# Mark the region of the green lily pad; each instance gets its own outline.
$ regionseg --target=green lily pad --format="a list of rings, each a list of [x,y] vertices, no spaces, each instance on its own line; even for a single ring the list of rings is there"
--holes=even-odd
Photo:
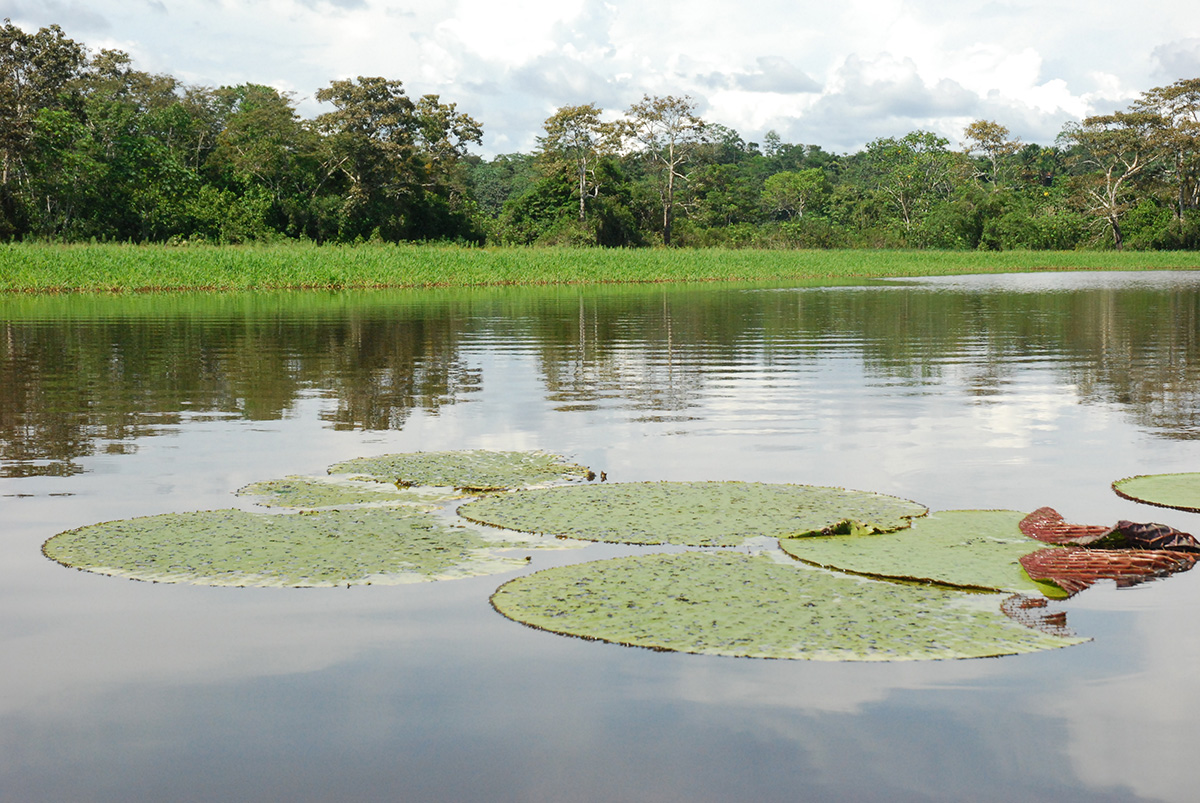
[[[1127,499],[1152,505],[1200,513],[1200,473],[1175,473],[1173,474],[1139,475],[1114,482],[1112,487],[1117,494]]]
[[[808,537],[781,539],[780,546],[788,554],[806,563],[876,577],[998,591],[1021,592],[1038,591],[1053,598],[1063,598],[1067,593],[1051,583],[1039,583],[1030,578],[1019,562],[1021,557],[1047,547],[1044,542],[1024,536],[1018,526],[1025,514],[1014,511],[991,510],[987,511],[939,511],[913,521],[911,528],[885,534]]]
[[[612,543],[708,546],[733,546],[755,536],[781,536],[835,528],[849,521],[868,531],[886,531],[908,526],[909,520],[927,512],[923,506],[893,496],[828,487],[738,482],[658,482],[565,486],[523,491],[471,502],[460,507],[459,514],[472,521],[515,530]]]
[[[97,573],[149,581],[228,586],[278,586],[291,587],[402,583],[496,573],[525,563],[523,558],[501,557],[494,551],[500,545],[467,528],[449,526],[429,512],[392,508],[365,508],[356,510],[280,515],[224,510],[159,515],[91,525],[55,535],[42,546],[44,555],[64,565]]]
[[[401,453],[367,458],[358,458],[333,465],[328,469],[331,474],[353,473],[367,475],[377,480],[402,485],[445,486],[471,491],[501,490],[588,478],[592,474],[586,467],[570,463],[560,456],[539,452],[473,450],[457,451]]]
[[[283,479],[252,483],[240,489],[237,495],[256,497],[259,505],[270,507],[286,507],[308,509],[353,505],[380,504],[432,505],[462,497],[460,493],[422,487],[400,488],[371,480],[290,476]]]
[[[1005,595],[972,593],[940,587],[884,582],[779,563],[766,556],[724,551],[642,555],[553,568],[508,581],[492,597],[492,605],[506,617],[550,632],[654,649],[731,656],[844,661],[907,661],[995,656],[1038,651],[1080,643],[1086,639],[1058,636],[1025,627],[999,611]]]

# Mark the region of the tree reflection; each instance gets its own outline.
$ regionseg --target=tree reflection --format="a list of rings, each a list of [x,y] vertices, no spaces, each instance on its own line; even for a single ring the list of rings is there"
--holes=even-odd
[[[635,418],[666,420],[706,415],[707,405],[733,406],[753,401],[754,384],[789,375],[796,393],[818,379],[812,367],[832,357],[853,359],[869,381],[902,390],[953,386],[981,401],[1004,394],[1030,365],[1048,369],[1084,403],[1120,406],[1140,425],[1165,438],[1200,438],[1200,293],[1190,288],[1100,288],[1048,293],[952,290],[922,287],[767,289],[716,285],[697,287],[623,287],[233,295],[6,298],[0,304],[0,475],[65,475],[79,472],[79,460],[98,451],[132,451],[136,439],[170,431],[197,414],[270,421],[289,414],[306,394],[331,400],[321,417],[337,429],[400,429],[416,409],[430,413],[471,398],[486,378],[465,347],[515,350],[533,357],[549,403],[560,411],[626,410]]]

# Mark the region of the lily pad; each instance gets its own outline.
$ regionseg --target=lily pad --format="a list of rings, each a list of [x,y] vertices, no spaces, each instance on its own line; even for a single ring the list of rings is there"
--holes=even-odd
[[[1019,561],[1022,556],[1044,548],[1045,543],[1023,535],[1018,526],[1025,515],[1017,511],[989,510],[985,511],[939,511],[913,521],[911,528],[885,534],[808,537],[781,539],[780,546],[788,554],[806,563],[870,576],[987,590],[1018,592],[1038,591],[1052,597],[1064,597],[1063,591],[1050,583],[1038,583],[1027,575]]]
[[[371,480],[290,476],[283,479],[252,483],[240,489],[237,495],[257,497],[257,504],[268,507],[285,507],[309,509],[368,504],[395,504],[426,505],[435,504],[462,497],[461,493],[423,487],[399,488]]]
[[[1004,595],[971,593],[941,587],[885,582],[779,563],[766,556],[722,551],[642,555],[553,568],[508,581],[492,597],[492,605],[506,617],[550,632],[660,650],[731,656],[842,661],[905,661],[997,656],[1068,646],[1086,639],[1061,637],[1027,628],[999,611]]]
[[[836,528],[849,522],[868,531],[887,531],[908,526],[910,519],[926,514],[923,506],[893,496],[828,487],[738,482],[659,482],[565,486],[523,491],[466,503],[458,513],[469,520],[509,529],[611,543],[646,544],[674,544],[696,546],[733,546],[755,536],[783,536]]]
[[[1175,473],[1173,474],[1139,475],[1114,482],[1112,487],[1117,494],[1128,499],[1152,505],[1200,513],[1200,473]]]
[[[465,527],[451,527],[429,512],[390,508],[366,508],[357,510],[281,515],[225,510],[169,514],[102,523],[60,533],[43,544],[44,555],[67,566],[103,574],[149,581],[228,586],[280,586],[291,587],[402,583],[496,573],[525,563],[523,559],[499,556],[494,549],[500,545]]]
[[[472,450],[404,453],[354,459],[333,465],[328,469],[331,474],[349,473],[367,475],[377,480],[401,485],[446,486],[469,491],[502,490],[589,478],[592,474],[586,467],[568,462],[563,457],[542,452]]]
[[[1032,512],[1019,523],[1020,530],[1029,537],[1048,543],[1058,545],[1087,545],[1099,542],[1111,534],[1113,528],[1099,525],[1084,525],[1068,523],[1055,509],[1045,506]]]
[[[1171,550],[1139,549],[1103,549],[1069,547],[1065,548],[1046,548],[1021,557],[1021,563],[1031,577],[1053,582],[1072,596],[1103,579],[1115,580],[1117,587],[1127,587],[1172,574],[1190,570],[1200,558],[1196,553]]]

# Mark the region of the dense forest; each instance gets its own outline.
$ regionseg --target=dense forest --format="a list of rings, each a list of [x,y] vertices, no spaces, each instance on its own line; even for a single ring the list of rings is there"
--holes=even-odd
[[[1126,109],[1068,124],[1052,144],[1021,143],[1000,121],[978,120],[965,127],[960,144],[923,130],[874,140],[856,153],[834,154],[817,145],[787,143],[770,131],[761,143],[747,142],[735,130],[703,120],[690,97],[647,96],[614,115],[592,104],[562,107],[546,120],[535,151],[482,158],[469,149],[482,143],[482,124],[435,94],[412,99],[398,80],[370,77],[333,81],[314,95],[329,111],[303,120],[291,95],[260,84],[201,88],[135,69],[127,53],[103,49],[93,53],[53,25],[29,34],[7,20],[0,30],[0,240],[234,243],[292,238],[323,242],[433,240],[469,243],[635,246],[656,245],[803,248],[900,247],[966,249],[1200,249],[1200,77],[1148,90]]]

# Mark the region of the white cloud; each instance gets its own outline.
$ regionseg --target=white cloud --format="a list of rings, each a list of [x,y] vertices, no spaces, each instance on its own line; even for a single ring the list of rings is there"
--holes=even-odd
[[[836,151],[853,149],[879,135],[900,135],[919,126],[958,140],[963,122],[980,115],[999,120],[1028,141],[1050,142],[1067,119],[1119,108],[1150,87],[1200,73],[1200,18],[1185,0],[1149,0],[1135,26],[1112,23],[1128,10],[1114,0],[854,0],[843,4],[765,0],[748,11],[711,0],[697,0],[686,7],[660,0],[532,0],[506,5],[487,0],[448,0],[434,4],[399,0],[0,0],[0,11],[28,30],[54,22],[91,47],[116,46],[130,51],[141,68],[175,75],[189,82],[215,85],[254,81],[298,90],[305,115],[319,111],[310,95],[333,79],[377,74],[402,80],[413,95],[435,91],[484,123],[487,151],[530,149],[547,112],[560,104],[593,102],[618,111],[645,94],[692,95],[710,120],[732,127],[753,141],[768,129]]]

